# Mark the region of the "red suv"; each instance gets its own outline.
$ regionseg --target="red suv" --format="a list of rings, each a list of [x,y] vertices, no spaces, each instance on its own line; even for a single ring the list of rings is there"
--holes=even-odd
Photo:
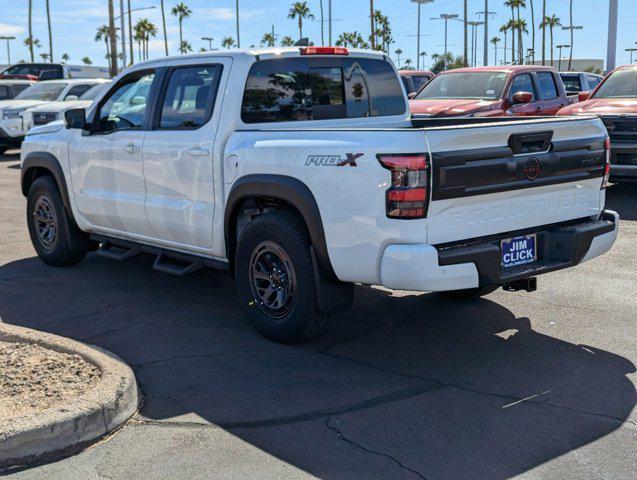
[[[435,117],[458,116],[496,116],[555,115],[559,109],[567,105],[568,101],[564,87],[556,69],[551,67],[524,65],[520,66],[484,67],[464,68],[446,71],[436,76],[419,91],[410,102],[410,106],[412,114],[422,114]]]

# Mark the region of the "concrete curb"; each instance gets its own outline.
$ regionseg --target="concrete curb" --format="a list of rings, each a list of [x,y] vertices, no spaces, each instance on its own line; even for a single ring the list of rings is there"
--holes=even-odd
[[[126,422],[138,409],[138,390],[133,372],[124,362],[109,352],[69,339],[55,335],[12,325],[0,323],[0,340],[12,342],[23,342],[36,344],[62,353],[77,354],[98,367],[102,375],[97,384],[83,395],[62,406],[45,410],[34,416],[23,416],[0,422],[0,470],[12,466],[22,465],[41,459],[48,459],[99,438]]]

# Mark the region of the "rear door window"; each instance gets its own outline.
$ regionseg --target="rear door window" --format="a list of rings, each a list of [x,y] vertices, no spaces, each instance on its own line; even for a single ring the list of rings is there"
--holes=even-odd
[[[578,92],[582,90],[580,75],[562,75],[561,77],[565,87],[566,91],[576,91]]]
[[[589,76],[587,77],[588,79],[589,89],[591,90],[595,88],[600,82],[600,80],[598,77],[594,76]]]
[[[376,116],[401,115],[407,110],[399,80],[390,64],[382,60],[316,57],[318,58],[293,58],[258,61],[252,67],[248,76],[242,106],[242,120],[247,123],[353,118]]]
[[[430,80],[430,77],[425,75],[413,75],[411,77],[414,89],[414,91],[418,91],[423,86]]]
[[[537,77],[541,94],[543,100],[547,100],[554,99],[558,97],[558,93],[557,88],[553,74],[550,72],[538,72]]]

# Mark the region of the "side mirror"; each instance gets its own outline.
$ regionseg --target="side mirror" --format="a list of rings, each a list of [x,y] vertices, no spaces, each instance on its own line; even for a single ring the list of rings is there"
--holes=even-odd
[[[129,104],[137,106],[140,105],[144,105],[146,102],[146,98],[143,96],[133,96]]]
[[[77,109],[73,109],[67,110],[64,114],[65,119],[67,128],[72,129],[85,129],[86,125],[86,114],[85,109],[79,108]]]
[[[415,98],[417,93],[418,92],[412,92],[408,94],[408,99],[410,99],[410,100]]]
[[[67,101],[75,101],[79,100],[79,97],[76,95],[67,95],[64,100]]]
[[[529,92],[520,91],[515,93],[512,97],[513,103],[516,104],[525,104],[530,103],[533,99],[533,95]]]
[[[588,100],[590,98],[591,92],[589,91],[583,91],[578,93],[578,100],[581,101],[579,102]]]

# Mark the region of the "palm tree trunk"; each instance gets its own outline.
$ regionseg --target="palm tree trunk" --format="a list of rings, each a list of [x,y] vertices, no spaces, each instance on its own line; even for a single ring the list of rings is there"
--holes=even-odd
[[[507,51],[506,53],[507,47],[507,34],[508,33],[504,32],[504,49],[503,56],[505,65],[506,63],[506,57]]]
[[[107,35],[104,40],[105,40],[106,49],[107,53],[107,59],[110,63],[110,57],[109,40],[108,35]]]
[[[531,15],[532,37],[532,63],[535,63],[535,26],[534,11],[534,7],[533,0],[530,0]]]
[[[468,26],[467,22],[468,18],[468,1],[464,0],[464,20],[463,24],[464,46],[464,66],[467,67],[468,65]]]
[[[53,50],[52,37],[51,20],[50,13],[49,0],[46,0],[46,7],[47,23],[48,27],[49,45],[49,60],[52,64],[53,62]]]
[[[551,24],[550,29],[550,54],[551,66],[554,66],[553,44],[553,27]]]
[[[324,40],[324,23],[323,6],[323,2],[324,1],[320,0],[320,6],[321,26],[321,43],[323,47],[325,45]]]
[[[522,42],[522,30],[520,22],[520,8],[518,5],[517,10],[518,32],[518,61],[520,64],[524,64],[524,60],[525,60]]]
[[[183,42],[182,35],[182,18],[180,15],[179,20],[179,39],[180,37],[179,49],[180,53],[184,53],[181,51]]]
[[[240,48],[240,37],[239,18],[239,0],[236,0],[236,23],[237,43],[237,48]]]
[[[164,39],[165,53],[167,57],[169,55],[167,37],[166,22],[165,17],[164,4],[164,0],[161,0],[161,11],[162,17],[163,31]]]
[[[515,52],[516,54],[515,45],[515,26],[514,28],[515,16],[514,8],[515,7],[511,6],[511,22],[512,42],[511,46],[512,54],[512,64],[515,64]]]
[[[130,64],[134,64],[134,51],[133,38],[132,21],[132,17],[130,0],[127,0],[128,16],[128,28],[130,36],[128,37],[129,42]]]
[[[33,40],[32,27],[32,0],[29,0],[28,7],[28,22],[29,40],[29,44],[30,58],[31,62],[34,62]]]
[[[109,30],[110,52],[110,71],[111,77],[115,77],[118,73],[117,60],[117,54],[116,35],[114,9],[113,0],[108,0],[109,24]]]
[[[569,5],[569,13],[570,41],[569,58],[568,67],[568,71],[571,71],[572,66],[573,48],[574,33],[573,28],[573,0],[570,0]]]
[[[545,22],[546,14],[546,0],[543,0],[542,22],[542,65],[545,65],[545,58],[546,60],[545,54],[546,32],[546,26]]]
[[[302,24],[302,18],[299,14],[298,26],[299,26],[300,35],[299,39],[303,38],[302,29],[303,25]]]

